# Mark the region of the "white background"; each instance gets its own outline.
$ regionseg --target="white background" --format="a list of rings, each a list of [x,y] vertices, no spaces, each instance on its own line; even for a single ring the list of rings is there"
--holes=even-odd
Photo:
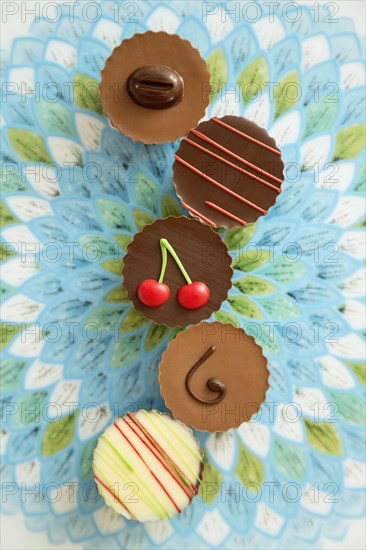
[[[74,545],[70,543],[55,546],[49,543],[46,533],[31,533],[25,528],[23,517],[21,514],[13,516],[1,516],[0,522],[1,532],[1,550],[39,550],[58,549],[71,550],[82,549],[83,545]],[[348,535],[342,543],[337,543],[323,538],[324,548],[328,550],[364,550],[366,546],[366,519],[351,520]],[[23,23],[20,19],[20,9],[18,13],[9,18],[6,25],[1,24],[1,49],[10,50],[12,40],[19,36],[26,35],[32,20],[30,14]],[[361,37],[365,37],[365,9],[366,3],[362,0],[338,0],[339,11],[337,15],[352,17],[355,23],[356,29]],[[26,0],[27,9],[31,10],[36,2],[32,0]],[[305,3],[313,5],[313,1],[305,1],[297,0],[298,3]],[[20,1],[13,4],[22,4]]]

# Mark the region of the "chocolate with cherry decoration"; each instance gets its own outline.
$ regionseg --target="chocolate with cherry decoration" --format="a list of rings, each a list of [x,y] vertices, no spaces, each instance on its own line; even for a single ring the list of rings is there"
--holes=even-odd
[[[206,224],[194,219],[172,216],[165,219],[159,219],[144,227],[141,232],[136,234],[132,242],[128,245],[122,270],[123,282],[129,298],[137,309],[146,317],[158,324],[185,327],[207,318],[220,308],[222,302],[227,298],[232,276],[231,259],[226,246],[219,235]]]
[[[185,269],[176,252],[167,239],[162,238],[160,241],[160,246],[162,254],[162,265],[159,280],[147,279],[141,282],[138,288],[138,296],[140,301],[145,305],[149,307],[158,307],[164,304],[169,299],[170,293],[170,289],[163,281],[167,265],[167,251],[169,251],[175,262],[182,274],[187,284],[181,286],[177,294],[177,301],[183,308],[193,310],[201,308],[208,302],[210,295],[209,289],[205,283],[200,281],[192,281]]]

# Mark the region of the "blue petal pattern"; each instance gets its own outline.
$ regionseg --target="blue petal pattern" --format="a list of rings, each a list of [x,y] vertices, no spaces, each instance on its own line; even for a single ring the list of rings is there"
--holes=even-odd
[[[67,5],[59,22],[35,21],[28,36],[15,40],[10,56],[2,55],[2,71],[8,81],[36,83],[47,97],[10,92],[4,105],[3,171],[4,207],[2,243],[4,303],[2,405],[7,415],[2,473],[4,481],[30,480],[38,493],[9,496],[3,504],[4,513],[14,513],[21,505],[29,530],[46,531],[52,543],[80,542],[88,548],[314,548],[324,536],[340,541],[346,535],[348,519],[365,514],[358,472],[365,450],[365,433],[357,413],[363,406],[362,340],[360,306],[361,249],[357,239],[345,245],[345,234],[360,226],[364,171],[362,123],[365,119],[361,45],[349,18],[341,18],[339,24],[314,23],[314,12],[301,4],[301,18],[290,8],[285,18],[279,4],[270,25],[265,5],[257,1],[258,18],[239,22],[214,3],[178,2],[101,2],[98,20],[88,21],[81,2],[75,6],[75,19],[70,25]],[[235,263],[234,285],[227,301],[213,317],[240,324],[261,343],[269,360],[270,386],[266,403],[251,423],[227,434],[197,434],[206,452],[205,479],[219,488],[208,499],[204,492],[179,516],[163,524],[141,526],[117,517],[97,495],[90,466],[97,437],[113,417],[141,407],[165,409],[157,381],[160,357],[174,331],[158,331],[132,308],[120,284],[123,254],[134,233],[154,218],[183,212],[173,191],[171,166],[178,143],[155,147],[133,142],[109,126],[98,105],[70,93],[68,83],[97,82],[105,59],[122,39],[150,28],[176,32],[197,47],[223,89],[214,95],[206,117],[232,112],[245,115],[270,129],[281,147],[286,165],[286,179],[280,199],[251,233],[223,233]],[[261,85],[260,97],[234,102],[224,89],[253,80]],[[302,96],[291,102],[268,87],[275,82],[282,93],[288,83],[299,83]],[[54,499],[39,489],[57,481],[61,497]],[[34,412],[24,416],[13,404],[24,404]],[[316,506],[311,500],[315,485],[322,496]],[[290,482],[301,494],[297,500],[287,488]],[[25,313],[36,321],[21,325]],[[301,415],[295,423],[287,420],[294,413]],[[63,159],[68,165],[50,166]]]

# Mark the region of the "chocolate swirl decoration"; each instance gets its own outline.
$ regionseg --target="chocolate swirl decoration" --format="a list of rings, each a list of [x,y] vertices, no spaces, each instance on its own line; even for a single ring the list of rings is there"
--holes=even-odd
[[[134,102],[146,108],[155,109],[164,109],[173,106],[182,100],[184,87],[182,78],[178,73],[169,67],[162,65],[148,65],[137,69],[129,76],[127,83],[127,91]]]
[[[201,403],[206,404],[216,404],[220,402],[225,398],[226,394],[226,387],[224,383],[220,380],[216,378],[210,378],[207,382],[207,387],[210,391],[215,392],[220,394],[216,398],[210,399],[203,399],[194,392],[191,387],[191,381],[193,376],[198,369],[216,350],[216,346],[214,345],[209,348],[199,360],[194,364],[187,374],[185,381],[185,385],[188,392],[192,397]]]

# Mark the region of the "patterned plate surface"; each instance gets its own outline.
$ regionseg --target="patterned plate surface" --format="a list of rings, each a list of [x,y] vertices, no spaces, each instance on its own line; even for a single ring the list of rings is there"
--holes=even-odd
[[[273,14],[260,2],[239,3],[241,12],[225,13],[218,2],[104,2],[85,11],[83,1],[76,7],[72,24],[65,4],[56,23],[49,18],[34,23],[28,36],[15,40],[9,54],[4,56],[3,78],[13,85],[3,104],[3,188],[2,245],[3,271],[2,391],[6,421],[3,433],[2,479],[22,485],[31,492],[8,490],[2,509],[11,514],[21,506],[29,530],[47,530],[51,542],[81,541],[88,548],[313,548],[321,536],[343,539],[350,519],[365,514],[363,493],[365,441],[362,356],[364,320],[363,291],[364,96],[365,72],[361,44],[348,17],[335,21],[331,2],[315,11],[304,6],[285,10],[275,2]],[[171,184],[171,166],[177,143],[161,146],[136,145],[113,129],[103,115],[96,91],[103,62],[120,39],[148,29],[172,31],[191,41],[208,61],[214,88],[207,116],[244,115],[268,129],[283,150],[287,170],[284,191],[268,215],[255,226],[222,233],[234,260],[234,284],[226,303],[212,318],[241,324],[263,346],[270,363],[270,389],[267,403],[252,422],[222,435],[199,435],[206,453],[205,488],[187,511],[169,522],[142,526],[118,518],[97,496],[91,473],[91,460],[97,437],[114,416],[139,407],[164,409],[156,378],[160,357],[174,332],[146,321],[129,303],[119,281],[123,254],[134,233],[156,218],[182,213]]]

